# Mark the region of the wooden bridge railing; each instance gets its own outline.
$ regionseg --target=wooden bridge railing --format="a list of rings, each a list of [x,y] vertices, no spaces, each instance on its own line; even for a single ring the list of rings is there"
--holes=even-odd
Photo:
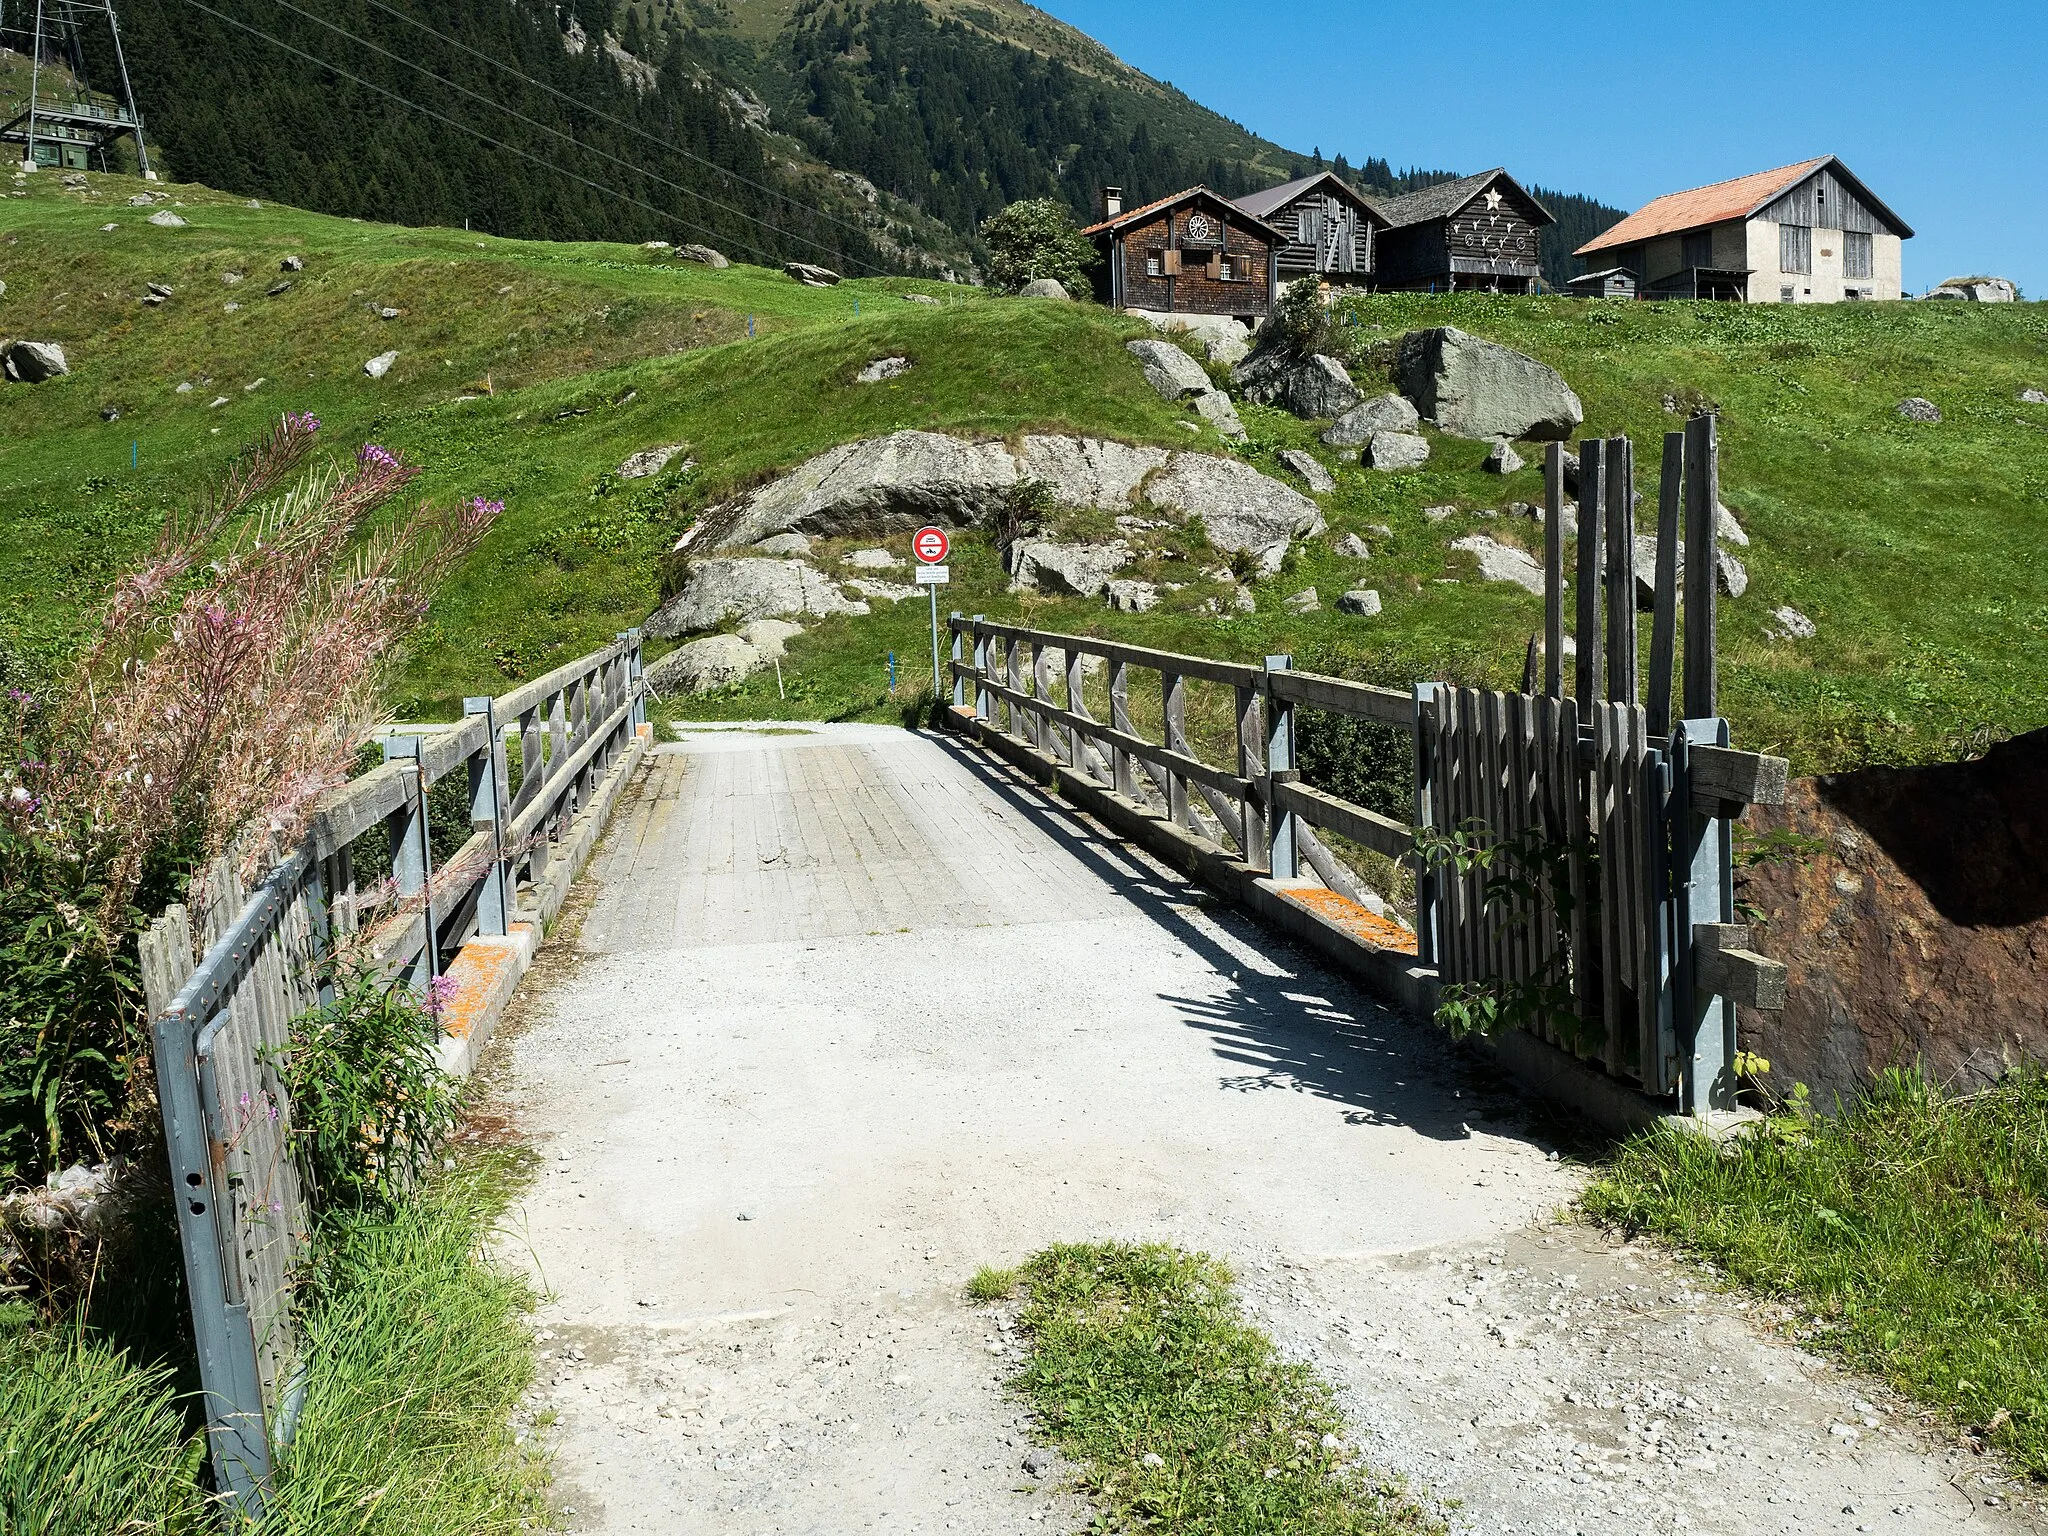
[[[1538,689],[1536,641],[1518,694],[1423,683],[1405,691],[1297,671],[1283,655],[1253,666],[953,615],[953,721],[1057,778],[1107,794],[1123,814],[1160,820],[1278,886],[1299,885],[1305,870],[1355,902],[1366,894],[1329,835],[1410,865],[1417,879],[1413,950],[1438,988],[1520,997],[1529,1032],[1691,1115],[1733,1108],[1734,1005],[1781,1006],[1784,968],[1750,952],[1733,916],[1731,821],[1747,804],[1783,801],[1785,760],[1733,749],[1714,707],[1714,437],[1711,417],[1667,442],[1647,706],[1638,694],[1632,462],[1625,440],[1582,444],[1577,609],[1578,696],[1562,693],[1563,448],[1549,453],[1547,683]],[[1414,741],[1413,825],[1303,781],[1297,762],[1297,710],[1322,710],[1404,730]],[[1189,744],[1186,693],[1191,679],[1232,689],[1234,729],[1227,764],[1207,762]],[[1684,719],[1671,721],[1681,488],[1686,528]],[[1521,849],[1531,864],[1512,890],[1479,860],[1456,856],[1459,838],[1466,853],[1500,843]],[[1132,673],[1157,675],[1159,740],[1139,734],[1130,709]],[[1105,717],[1088,705],[1088,676],[1106,668]],[[1416,855],[1425,830],[1435,853]]]
[[[292,1105],[278,1069],[294,1017],[333,995],[325,961],[346,943],[365,961],[425,987],[467,938],[505,936],[514,920],[546,916],[550,856],[644,720],[639,634],[634,632],[501,698],[469,698],[459,724],[393,728],[384,738],[385,762],[322,799],[305,836],[245,892],[236,857],[222,857],[207,874],[197,947],[188,909],[176,905],[155,921],[140,945],[157,1073],[217,1484],[247,1515],[260,1515],[276,1449],[288,1440],[299,1400],[297,1341],[291,1302],[313,1220],[292,1137]],[[458,774],[465,789],[469,837],[436,868],[428,811],[433,786]],[[517,734],[520,774],[513,789],[504,723]]]

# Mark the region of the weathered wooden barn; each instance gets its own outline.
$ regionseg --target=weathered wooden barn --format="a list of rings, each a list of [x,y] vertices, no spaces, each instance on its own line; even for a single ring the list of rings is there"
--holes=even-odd
[[[1118,189],[1104,189],[1103,220],[1083,231],[1105,257],[1096,274],[1097,298],[1114,307],[1162,312],[1231,316],[1252,323],[1270,315],[1277,289],[1277,253],[1285,241],[1279,230],[1205,187],[1195,187],[1131,210],[1123,210]]]
[[[1309,275],[1322,278],[1337,286],[1366,286],[1372,278],[1377,236],[1387,222],[1373,204],[1332,172],[1326,171],[1235,199],[1239,208],[1279,230],[1284,242],[1277,252],[1277,278],[1281,286]]]
[[[1377,240],[1374,279],[1380,289],[1532,293],[1540,277],[1538,231],[1556,222],[1552,215],[1501,167],[1374,203],[1388,225]]]
[[[1638,275],[1626,267],[1615,267],[1582,274],[1569,280],[1567,290],[1576,297],[1632,299],[1638,295]]]
[[[1587,261],[1626,266],[1641,278],[1641,298],[1713,298],[1753,302],[1828,302],[1902,297],[1902,242],[1914,233],[1832,155],[1657,198],[1574,253]]]

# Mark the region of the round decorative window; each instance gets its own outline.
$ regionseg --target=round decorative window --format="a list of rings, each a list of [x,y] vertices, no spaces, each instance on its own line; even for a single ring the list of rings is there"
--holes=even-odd
[[[1190,216],[1187,222],[1186,231],[1189,238],[1196,241],[1206,241],[1212,237],[1215,231],[1214,223],[1206,214],[1196,213]]]

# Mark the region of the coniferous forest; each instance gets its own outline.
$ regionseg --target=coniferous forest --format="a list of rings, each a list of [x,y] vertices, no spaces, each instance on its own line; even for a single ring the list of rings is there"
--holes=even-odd
[[[1087,69],[935,13],[919,0],[798,0],[784,25],[763,41],[742,39],[724,8],[669,0],[509,0],[272,0],[121,0],[129,64],[152,139],[174,177],[344,215],[537,238],[702,241],[755,261],[807,260],[856,272],[956,270],[977,254],[980,223],[1017,199],[1053,197],[1086,223],[1105,184],[1124,188],[1127,207],[1199,182],[1232,196],[1328,167],[1373,194],[1406,192],[1458,174],[1284,150],[1165,86],[1120,69]],[[1554,284],[1578,268],[1569,251],[1621,215],[1589,198],[1531,187],[1559,221],[1542,235],[1542,264]],[[90,59],[96,82],[112,80],[111,58]]]

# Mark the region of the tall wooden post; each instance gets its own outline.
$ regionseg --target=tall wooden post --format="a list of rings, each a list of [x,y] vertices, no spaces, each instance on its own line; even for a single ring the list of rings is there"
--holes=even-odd
[[[952,611],[949,616],[949,629],[951,633],[950,659],[953,664],[952,673],[951,702],[956,709],[965,707],[965,680],[960,673],[959,665],[963,660],[963,636],[958,626],[964,616],[958,611]]]
[[[1717,612],[1716,559],[1718,496],[1717,418],[1709,414],[1693,418],[1685,427],[1685,530],[1683,714],[1688,721],[1717,717]]]
[[[1128,705],[1128,664],[1119,656],[1113,656],[1109,663],[1109,687],[1110,723],[1113,730],[1128,735],[1133,734]],[[1138,784],[1130,754],[1121,745],[1112,745],[1112,778],[1115,791],[1134,803],[1139,800]]]
[[[492,839],[492,861],[480,884],[477,908],[478,933],[485,936],[502,936],[507,933],[511,907],[507,868],[503,852],[502,830],[509,814],[505,782],[502,736],[495,720],[495,700],[488,695],[464,699],[465,714],[483,719],[486,732],[485,747],[468,761],[471,824],[474,830],[488,826]]]
[[[383,743],[386,762],[410,762],[405,800],[386,820],[394,885],[399,898],[419,898],[425,936],[424,948],[407,973],[413,986],[424,989],[440,974],[436,926],[430,891],[432,860],[428,819],[427,788],[421,763],[421,737],[414,735],[387,737]]]
[[[1270,853],[1265,834],[1266,808],[1261,799],[1260,779],[1264,771],[1264,730],[1260,693],[1254,686],[1238,686],[1235,693],[1237,721],[1237,775],[1254,786],[1240,803],[1242,822],[1241,852],[1246,862],[1255,868]]]
[[[1595,438],[1580,443],[1579,496],[1576,573],[1577,577],[1575,692],[1582,714],[1590,711],[1603,694],[1602,641],[1600,620],[1601,568],[1605,487],[1605,444]]]
[[[1181,675],[1161,671],[1163,731],[1164,744],[1169,751],[1186,752],[1185,713],[1185,682]],[[1177,827],[1190,827],[1187,780],[1181,773],[1169,768],[1166,775],[1169,820]]]
[[[1551,442],[1546,449],[1545,464],[1546,523],[1545,536],[1544,650],[1543,691],[1550,698],[1561,698],[1563,689],[1562,655],[1563,647],[1563,510],[1565,499],[1563,464],[1565,445]]]
[[[1607,525],[1606,548],[1606,700],[1633,705],[1638,700],[1633,452],[1631,440],[1624,436],[1611,439],[1606,446],[1606,493],[1603,507]]]
[[[990,696],[986,688],[990,658],[989,638],[982,629],[986,615],[975,614],[972,621],[974,628],[973,663],[975,679],[975,715],[977,720],[986,723],[991,719]]]
[[[1677,623],[1677,560],[1682,509],[1684,433],[1672,432],[1665,434],[1660,474],[1654,604],[1650,666],[1647,690],[1647,731],[1654,736],[1669,736]]]

